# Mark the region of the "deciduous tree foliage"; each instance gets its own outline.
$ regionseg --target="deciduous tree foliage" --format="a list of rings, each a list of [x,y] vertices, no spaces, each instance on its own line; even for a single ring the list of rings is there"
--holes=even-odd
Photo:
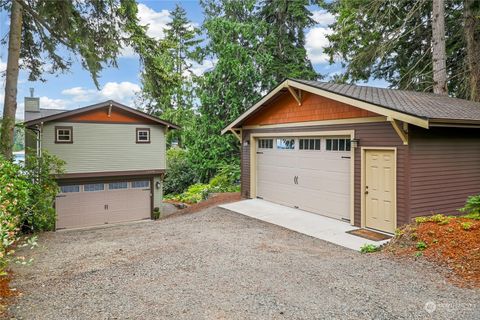
[[[54,73],[63,72],[69,69],[74,58],[79,59],[82,66],[89,71],[96,86],[98,87],[98,75],[105,66],[116,66],[116,59],[123,45],[130,44],[142,55],[146,49],[152,49],[153,41],[148,47],[144,29],[138,26],[137,7],[135,0],[113,0],[109,1],[95,0],[58,1],[40,0],[16,0],[8,1],[2,0],[0,4],[0,9],[10,11],[10,26],[8,42],[8,55],[3,119],[4,125],[2,126],[0,151],[7,158],[11,158],[13,142],[13,131],[16,107],[19,67],[28,71],[30,81],[43,80],[42,76],[44,72]]]
[[[338,18],[332,27],[333,33],[329,36],[330,44],[326,51],[332,59],[340,59],[346,68],[339,80],[349,82],[366,81],[371,78],[387,80],[395,88],[423,91],[433,91],[432,44],[432,0],[400,0],[396,1],[382,0],[363,1],[359,0],[336,0],[332,2],[319,1],[321,5]],[[475,100],[475,86],[470,85],[472,77],[477,74],[478,64],[468,65],[469,57],[478,54],[473,50],[467,50],[465,22],[465,4],[469,3],[468,7],[476,12],[478,18],[478,1],[449,0],[445,2],[446,62],[449,95]],[[471,19],[474,30],[479,31],[478,19]],[[478,40],[478,36],[473,30],[469,35]],[[471,13],[467,16],[472,17]]]

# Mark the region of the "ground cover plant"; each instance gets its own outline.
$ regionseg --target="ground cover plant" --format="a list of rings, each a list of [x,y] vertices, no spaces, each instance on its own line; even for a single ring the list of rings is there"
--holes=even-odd
[[[463,216],[446,216],[440,214],[416,218],[414,222],[397,230],[395,236],[390,243],[385,246],[384,251],[402,257],[411,257],[415,259],[425,259],[438,265],[452,281],[462,286],[471,287],[480,287],[480,220],[478,216],[478,203],[479,196],[473,196],[468,199],[465,207],[459,211],[467,213]]]

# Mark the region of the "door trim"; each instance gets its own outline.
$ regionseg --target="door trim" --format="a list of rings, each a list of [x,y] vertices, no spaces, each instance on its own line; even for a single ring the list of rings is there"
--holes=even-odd
[[[349,136],[351,140],[355,138],[355,130],[338,130],[334,131],[318,131],[296,132],[284,131],[268,133],[251,133],[250,136],[250,198],[254,199],[257,195],[256,185],[257,187],[256,166],[256,142],[258,138],[265,137],[273,137],[286,136],[290,137],[327,136]],[[355,193],[354,195],[355,159],[355,148],[352,147],[350,151],[350,190],[350,224],[354,226],[354,201]]]
[[[366,228],[366,196],[364,192],[365,188],[366,178],[366,151],[372,150],[389,151],[394,151],[394,158],[395,174],[393,175],[394,193],[394,229],[398,228],[397,227],[397,172],[397,147],[361,147],[361,182],[360,187],[361,211],[361,228]]]

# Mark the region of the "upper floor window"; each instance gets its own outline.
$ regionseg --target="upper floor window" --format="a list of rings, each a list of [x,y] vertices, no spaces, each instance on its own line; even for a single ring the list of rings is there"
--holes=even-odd
[[[351,149],[351,144],[350,139],[326,139],[326,150],[331,151],[350,151]]]
[[[259,139],[258,142],[258,148],[263,149],[272,149],[273,147],[273,139]]]
[[[73,143],[73,127],[57,126],[55,128],[55,143]]]
[[[295,139],[287,138],[279,138],[281,139],[276,139],[276,145],[277,149],[286,150],[291,150],[295,149]]]
[[[321,143],[321,139],[299,139],[299,149],[302,150],[320,150],[321,146],[320,141]]]
[[[148,128],[137,128],[136,131],[136,143],[150,143],[150,129]]]

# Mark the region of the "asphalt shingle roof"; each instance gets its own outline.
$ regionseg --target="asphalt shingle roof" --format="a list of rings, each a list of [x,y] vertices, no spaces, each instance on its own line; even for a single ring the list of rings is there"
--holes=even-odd
[[[400,90],[345,84],[326,83],[326,82],[291,79],[294,81],[347,97],[359,100],[411,115],[428,119],[463,120],[469,120],[480,121],[480,103],[436,94],[430,93]]]

